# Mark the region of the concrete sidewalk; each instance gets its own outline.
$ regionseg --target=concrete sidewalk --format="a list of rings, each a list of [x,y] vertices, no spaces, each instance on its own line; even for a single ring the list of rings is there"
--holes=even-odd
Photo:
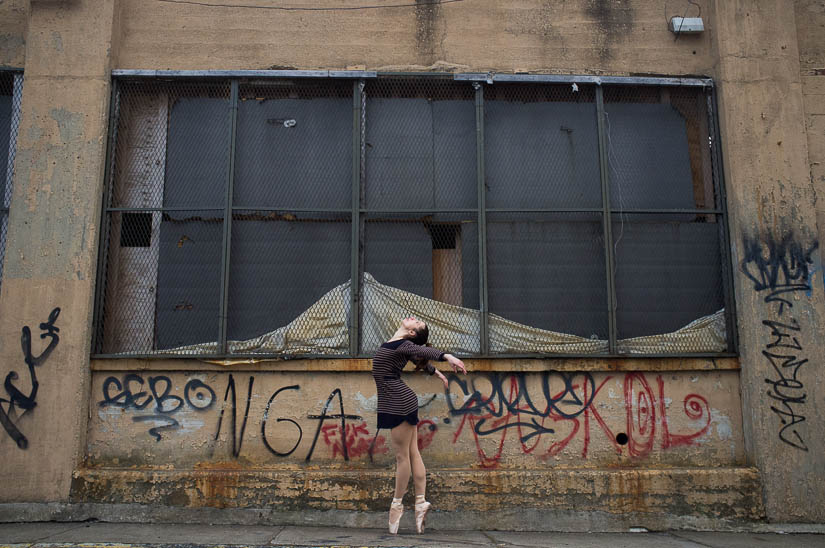
[[[753,548],[757,546],[774,547],[825,547],[825,535],[808,533],[783,534],[779,533],[725,532],[684,532],[572,533],[476,531],[434,531],[418,536],[407,530],[396,536],[390,535],[384,530],[348,528],[172,524],[87,523],[35,522],[34,523],[0,524],[0,547],[87,548],[122,546],[138,548],[164,546],[179,548],[235,545],[272,548],[279,547],[430,547],[594,547],[627,548]]]

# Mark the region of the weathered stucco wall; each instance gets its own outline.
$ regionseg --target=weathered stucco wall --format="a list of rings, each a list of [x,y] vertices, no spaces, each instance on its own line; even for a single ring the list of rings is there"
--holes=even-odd
[[[586,522],[608,514],[653,528],[662,527],[664,518],[682,526],[700,519],[737,520],[763,518],[756,475],[744,462],[737,370],[671,371],[639,372],[535,371],[531,372],[489,371],[451,377],[448,391],[435,379],[411,372],[405,379],[419,394],[419,444],[430,474],[429,492],[444,513],[458,512],[466,527],[559,528],[527,514],[552,511],[567,525],[574,515],[592,513]],[[86,467],[75,472],[72,500],[228,508],[277,508],[279,512],[301,512],[295,520],[341,519],[318,513],[336,510],[384,511],[395,465],[386,431],[375,431],[375,388],[369,371],[278,371],[270,370],[178,371],[120,369],[94,372]],[[359,525],[380,526],[376,518],[364,516]],[[484,513],[480,522],[467,517],[475,512]],[[521,516],[507,510],[519,507]]]
[[[825,33],[825,2],[811,0],[795,1],[797,33],[799,45],[800,66],[806,123],[806,128],[811,181],[817,196],[816,208],[820,242],[825,241],[825,41],[822,37]]]
[[[825,465],[825,406],[825,378],[821,373],[821,358],[825,353],[825,334],[822,267],[816,216],[816,196],[811,180],[794,5],[789,2],[717,1],[714,13],[718,29],[720,121],[722,130],[735,271],[735,285],[742,365],[743,424],[748,451],[761,473],[768,518],[779,521],[824,521],[825,515],[825,484],[820,476]]]
[[[227,69],[308,68],[337,69],[360,65],[372,70],[460,69],[465,70],[579,72],[678,74],[708,74],[712,64],[710,54],[712,29],[699,36],[682,35],[677,41],[667,29],[666,16],[683,15],[687,6],[645,0],[550,2],[527,0],[508,2],[487,0],[383,9],[351,9],[366,5],[358,0],[295,3],[295,7],[305,6],[307,10],[262,9],[123,0],[120,68],[185,69]],[[701,0],[690,10],[708,12],[708,1]]]
[[[27,27],[27,21],[29,9],[29,0],[7,0],[0,4],[0,67],[20,68],[24,66],[25,54],[25,42]]]
[[[0,445],[4,461],[2,501],[35,501],[64,500],[68,496],[72,471],[82,462],[89,392],[89,349],[92,297],[106,136],[113,1],[88,0],[67,3],[33,2],[27,30],[24,83],[0,304],[0,375],[10,380],[13,388],[5,387],[3,409],[7,424]]]

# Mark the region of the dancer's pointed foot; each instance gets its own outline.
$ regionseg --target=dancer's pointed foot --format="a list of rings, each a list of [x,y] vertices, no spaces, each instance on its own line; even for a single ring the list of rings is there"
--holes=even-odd
[[[431,507],[431,503],[426,501],[421,502],[417,502],[415,505],[415,517],[416,527],[417,533],[422,534],[424,531],[425,523],[427,514]]]
[[[400,523],[400,520],[403,514],[404,509],[402,504],[398,503],[392,503],[390,508],[389,515],[389,532],[392,534],[397,534]]]

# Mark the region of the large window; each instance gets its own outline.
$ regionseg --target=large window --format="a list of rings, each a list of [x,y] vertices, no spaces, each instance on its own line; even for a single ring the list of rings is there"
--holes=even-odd
[[[12,188],[12,178],[20,111],[20,101],[22,90],[22,73],[9,71],[0,71],[0,283],[2,283],[2,276],[6,243],[9,208],[11,200]]]
[[[732,352],[726,229],[716,156],[712,87],[708,81],[583,82],[488,81],[471,75],[398,77],[317,78],[294,77],[180,80],[121,77],[115,83],[94,348],[98,355],[299,356],[367,356],[392,333],[400,319],[413,313],[431,324],[431,343],[469,355],[503,356],[564,355],[716,355]]]

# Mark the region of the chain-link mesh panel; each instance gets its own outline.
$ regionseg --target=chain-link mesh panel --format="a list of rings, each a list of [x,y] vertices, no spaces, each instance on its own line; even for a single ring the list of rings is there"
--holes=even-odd
[[[523,345],[509,344],[506,353],[592,353],[589,345],[578,346],[566,344],[549,346],[554,341],[552,333],[536,333],[527,337],[528,329],[540,330],[597,341],[608,339],[607,291],[604,252],[604,236],[602,218],[600,213],[487,213],[487,266],[489,311],[513,323],[503,327],[505,336],[520,340]],[[535,346],[540,338],[545,346]]]
[[[599,208],[602,201],[599,173],[598,133],[594,89],[590,86],[550,85],[498,84],[484,87],[486,200],[488,208]]]
[[[237,127],[234,188],[234,206],[239,207],[331,208],[350,208],[352,199],[353,83],[349,81],[326,80],[306,81],[281,80],[240,86]]]
[[[102,304],[99,309],[97,352],[146,354],[160,351],[187,354],[218,354],[224,213],[230,149],[231,125],[228,82],[147,82],[119,81],[113,109],[115,116],[110,165],[109,206],[105,212],[106,239],[101,277]]]
[[[402,319],[412,314],[430,325],[430,341],[434,346],[465,354],[477,354],[480,350],[478,247],[478,225],[475,213],[438,213],[429,215],[396,213],[384,214],[367,214],[365,221],[363,266],[366,279],[362,293],[361,323],[362,327],[361,350],[368,353],[392,336]]]
[[[713,187],[706,91],[694,88],[654,87],[606,87],[604,92],[605,112],[605,126],[610,185],[611,208],[615,210],[642,209],[713,209],[720,206]]]
[[[224,206],[229,160],[230,126],[229,83],[155,82],[147,83],[126,81],[119,84],[117,128],[112,167],[110,206],[114,208],[215,208]]]
[[[447,80],[397,79],[368,81],[365,90],[365,196],[364,207],[373,210],[424,209],[465,209],[477,207],[476,127],[474,105],[475,91],[470,83]]]
[[[207,210],[180,212],[110,212],[107,274],[102,314],[104,322],[102,353],[145,353],[170,350],[184,354],[216,354],[217,350],[221,271],[221,244],[223,232],[223,211]]]
[[[229,284],[228,337],[229,341],[248,341],[290,326],[289,337],[281,336],[256,343],[242,344],[229,349],[244,353],[345,354],[349,352],[348,326],[349,316],[348,290],[339,292],[335,298],[326,297],[330,292],[349,281],[351,265],[351,215],[306,212],[235,210],[233,214],[231,260]],[[292,344],[300,338],[301,344]]]
[[[0,283],[2,283],[2,277],[7,233],[8,217],[12,191],[12,178],[16,148],[16,141],[20,119],[20,104],[22,93],[22,74],[11,72],[0,72]]]
[[[684,215],[614,214],[612,230],[614,242],[618,348],[621,353],[676,353],[721,352],[726,351],[724,307],[724,292],[720,249],[721,215],[694,215],[692,220],[686,220]],[[641,337],[645,340],[627,340]]]

